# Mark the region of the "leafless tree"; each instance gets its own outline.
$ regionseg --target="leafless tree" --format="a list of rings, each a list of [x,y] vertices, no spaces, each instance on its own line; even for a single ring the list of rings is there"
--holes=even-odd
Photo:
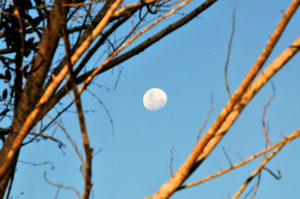
[[[83,166],[84,184],[82,197],[76,189],[53,183],[44,175],[46,181],[60,188],[68,188],[74,191],[78,197],[87,199],[91,197],[92,183],[92,163],[94,152],[89,140],[81,98],[81,94],[86,90],[95,77],[137,55],[172,32],[178,29],[215,4],[218,0],[207,0],[202,3],[176,21],[150,36],[146,37],[142,35],[193,0],[172,1],[168,0],[143,0],[128,4],[119,0],[98,1],[66,0],[43,1],[39,0],[15,0],[11,3],[5,0],[1,2],[0,35],[2,42],[0,53],[1,66],[0,73],[1,89],[1,99],[0,121],[10,121],[10,126],[1,126],[0,133],[2,144],[0,154],[0,197],[9,196],[13,181],[20,150],[25,145],[30,144],[37,139],[50,139],[62,146],[62,142],[53,136],[45,134],[50,125],[54,124],[64,132],[74,148]],[[254,176],[259,175],[270,159],[274,157],[281,148],[294,139],[300,136],[300,129],[276,144],[271,145],[266,133],[267,144],[265,149],[237,164],[231,164],[230,168],[223,170],[218,173],[196,182],[184,185],[185,180],[196,170],[221,140],[246,106],[263,85],[299,51],[300,41],[300,36],[268,66],[261,72],[266,61],[291,18],[300,4],[300,0],[293,0],[290,6],[284,13],[278,25],[263,51],[237,90],[230,95],[230,99],[213,124],[197,142],[194,149],[183,165],[172,176],[169,181],[162,185],[154,195],[147,198],[169,198],[175,191],[199,184],[246,164],[257,157],[271,151],[272,153],[265,156],[264,160],[243,185],[233,198],[237,198]],[[72,137],[56,119],[74,103],[76,107],[83,143],[84,154],[82,155]],[[65,106],[58,114],[52,117],[47,114],[67,95],[73,95],[70,105]],[[87,62],[100,51],[104,55],[98,67],[90,67]],[[119,38],[111,39],[116,31],[125,27],[128,32],[124,32]],[[47,125],[41,123],[45,117],[51,118]],[[37,131],[37,125],[43,126]]]

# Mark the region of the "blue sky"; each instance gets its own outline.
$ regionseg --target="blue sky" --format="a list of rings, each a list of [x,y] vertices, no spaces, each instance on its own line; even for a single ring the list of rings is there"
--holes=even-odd
[[[101,104],[87,92],[83,96],[83,105],[86,111],[86,120],[91,142],[96,151],[102,149],[94,158],[93,183],[94,183],[93,194],[95,199],[118,199],[125,198],[138,199],[153,194],[170,176],[169,164],[171,156],[170,151],[174,147],[173,167],[174,171],[183,163],[194,146],[198,132],[210,109],[210,97],[212,92],[214,97],[214,111],[207,125],[210,126],[228,100],[224,82],[224,68],[229,38],[231,32],[232,12],[236,5],[236,31],[232,47],[232,54],[228,72],[229,84],[232,91],[237,87],[259,55],[282,15],[281,11],[286,9],[291,1],[273,0],[261,0],[243,1],[231,0],[229,1],[220,1],[190,23],[162,40],[141,54],[118,66],[122,72],[116,89],[113,89],[118,77],[118,68],[100,75],[95,82],[110,89],[108,90],[93,84],[89,89],[100,98],[107,108],[113,120],[114,135],[110,120]],[[66,140],[61,130],[56,129],[55,135],[67,144],[63,155],[55,143],[42,141],[26,147],[22,150],[20,160],[38,163],[50,160],[56,168],[52,170],[50,165],[35,167],[19,162],[13,189],[13,198],[24,191],[22,198],[54,198],[57,189],[46,183],[43,177],[45,170],[50,181],[76,187],[82,193],[83,180],[80,170],[80,162],[72,147]],[[238,153],[245,158],[264,148],[265,143],[261,122],[263,108],[272,94],[272,86],[268,83],[248,106],[213,153],[188,181],[191,182],[214,173],[229,166],[222,149],[224,147],[234,163],[239,163]],[[299,128],[300,68],[300,56],[296,55],[272,80],[276,88],[276,96],[268,110],[266,118],[270,123],[270,138],[274,144],[281,139],[281,130],[286,136]],[[273,170],[280,169],[283,178],[277,182],[268,172],[263,172],[259,191],[256,198],[261,199],[271,198],[275,199],[299,197],[300,159],[300,140],[296,140],[283,149],[267,166]],[[226,198],[233,195],[261,161],[261,157],[247,166],[201,185],[175,193],[171,198],[176,199],[186,198],[191,199],[201,198],[212,199]],[[299,9],[288,26],[266,65],[269,63],[294,41],[299,34],[300,20]],[[144,93],[149,89],[158,87],[164,90],[168,96],[167,106],[158,111],[149,111],[144,108],[142,101]],[[81,144],[79,128],[76,113],[66,113],[62,118],[66,129],[73,136],[76,143]],[[76,198],[75,194],[68,190],[60,190],[59,198]],[[187,6],[186,10],[191,10],[199,1]],[[174,16],[169,21],[174,20],[180,16]],[[55,128],[51,128],[49,134],[53,133]]]

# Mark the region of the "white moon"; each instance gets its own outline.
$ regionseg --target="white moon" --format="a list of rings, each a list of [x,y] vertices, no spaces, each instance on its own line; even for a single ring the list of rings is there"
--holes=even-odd
[[[146,109],[153,111],[154,111],[158,110],[162,108],[166,105],[167,101],[167,97],[166,93],[162,90],[158,88],[151,88],[153,89],[149,89],[144,95],[143,99],[143,103]]]

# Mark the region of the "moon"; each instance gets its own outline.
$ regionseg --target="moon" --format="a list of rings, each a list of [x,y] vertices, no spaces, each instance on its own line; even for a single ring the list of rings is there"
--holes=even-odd
[[[153,111],[156,111],[161,109],[166,105],[167,101],[167,96],[165,92],[161,89],[157,88],[151,88],[153,89],[149,89],[144,95],[143,99],[143,103],[146,109]]]

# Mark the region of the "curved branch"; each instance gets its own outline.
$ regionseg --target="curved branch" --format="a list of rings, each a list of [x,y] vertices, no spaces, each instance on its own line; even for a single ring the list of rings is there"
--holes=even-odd
[[[60,188],[68,189],[73,191],[77,196],[79,199],[81,198],[79,191],[74,188],[75,187],[67,186],[63,185],[52,182],[47,178],[47,173],[45,170],[44,174],[44,178],[47,183],[53,186]]]
[[[225,64],[225,69],[224,73],[225,79],[225,84],[227,92],[229,96],[230,98],[231,96],[231,95],[228,79],[228,67],[230,59],[231,52],[231,48],[234,36],[235,30],[235,24],[236,12],[236,8],[234,8],[232,15],[232,30],[229,41],[227,52],[227,56]]]

